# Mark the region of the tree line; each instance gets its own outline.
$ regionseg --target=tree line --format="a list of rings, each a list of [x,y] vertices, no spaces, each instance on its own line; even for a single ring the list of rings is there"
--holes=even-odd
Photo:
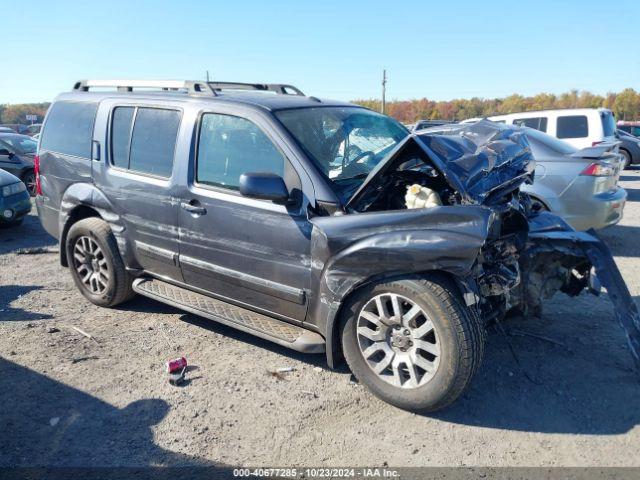
[[[386,102],[386,113],[404,123],[408,123],[423,119],[463,120],[463,119],[534,110],[562,108],[594,108],[603,107],[611,109],[619,120],[640,120],[640,94],[630,87],[618,93],[609,93],[603,96],[584,91],[573,90],[559,95],[543,93],[528,97],[516,94],[503,98],[488,99],[475,97],[468,99],[458,99],[447,101],[436,101],[425,98],[420,99]],[[0,104],[0,124],[28,123],[25,116],[36,114],[41,122],[49,106],[47,102],[24,104]],[[371,99],[367,100],[357,100],[353,102],[377,111],[381,109],[381,100]]]
[[[422,119],[462,120],[470,118],[512,113],[535,110],[566,108],[594,108],[603,107],[612,110],[618,120],[640,120],[640,94],[630,87],[618,93],[609,93],[604,96],[593,94],[587,91],[572,90],[559,95],[543,93],[528,97],[516,94],[503,98],[486,99],[475,97],[468,99],[458,99],[447,101],[436,101],[425,98],[412,100],[392,101],[386,103],[386,113],[404,123],[410,123]],[[357,100],[354,102],[377,111],[381,111],[381,101],[373,98],[368,100]]]
[[[27,124],[31,123],[26,120],[26,115],[38,115],[38,123],[42,122],[45,114],[50,104],[49,102],[42,102],[40,103],[18,104],[0,104],[0,124]]]

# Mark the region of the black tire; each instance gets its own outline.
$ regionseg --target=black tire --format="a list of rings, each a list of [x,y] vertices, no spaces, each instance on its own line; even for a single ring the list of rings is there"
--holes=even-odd
[[[455,401],[465,391],[482,361],[485,339],[485,330],[476,312],[465,305],[459,291],[450,279],[443,275],[433,274],[422,278],[415,277],[394,280],[363,288],[350,297],[343,312],[342,345],[345,358],[352,372],[360,382],[381,399],[400,408],[415,412],[432,412],[442,409]],[[440,362],[432,377],[423,385],[406,389],[390,384],[372,370],[362,352],[356,331],[358,318],[362,309],[370,299],[385,293],[398,294],[410,300],[421,308],[434,325],[440,349]]]
[[[630,154],[626,150],[620,149],[619,152],[623,157],[623,169],[627,169],[631,164],[631,158]]]
[[[23,175],[22,179],[23,183],[27,186],[27,190],[32,198],[36,196],[36,179],[34,170],[29,170]]]
[[[65,247],[70,271],[76,286],[87,299],[98,306],[107,307],[113,307],[132,298],[136,294],[132,289],[133,278],[126,270],[118,249],[116,240],[108,224],[99,217],[91,217],[79,221],[72,225],[68,233]],[[106,260],[106,268],[108,272],[108,278],[102,291],[93,292],[88,285],[84,283],[78,270],[80,263],[74,255],[75,246],[83,238],[91,239],[99,247],[102,254],[101,258]]]

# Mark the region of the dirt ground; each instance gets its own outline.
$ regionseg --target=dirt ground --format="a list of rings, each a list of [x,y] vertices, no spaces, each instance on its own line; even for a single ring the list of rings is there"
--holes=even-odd
[[[417,416],[387,405],[351,381],[348,370],[328,371],[322,355],[306,356],[141,297],[112,311],[92,306],[77,291],[68,272],[59,266],[56,243],[42,230],[34,211],[21,228],[0,231],[0,433],[0,466],[145,466],[149,465],[304,466],[388,465],[402,466],[640,466],[640,379],[632,369],[632,359],[607,297],[582,296],[574,300],[560,295],[547,303],[542,320],[509,322],[508,329],[533,333],[554,341],[519,335],[510,337],[520,363],[516,363],[504,336],[490,330],[484,363],[470,390],[452,408],[432,416]],[[623,222],[603,232],[636,302],[640,293],[640,170],[625,172],[620,181],[630,194]],[[184,353],[195,368],[188,373],[188,382],[182,387],[170,386],[162,369],[166,360]],[[294,368],[280,378],[268,373],[282,367]],[[40,247],[40,253],[23,254],[20,249]],[[72,327],[92,335],[88,339]]]

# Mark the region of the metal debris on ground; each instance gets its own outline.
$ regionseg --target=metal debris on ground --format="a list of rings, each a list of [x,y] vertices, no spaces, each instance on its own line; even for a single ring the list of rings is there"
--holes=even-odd
[[[288,373],[293,371],[296,369],[293,367],[281,367],[276,370],[279,373]]]
[[[99,344],[98,340],[95,337],[81,329],[77,327],[73,326],[68,326],[67,324],[67,327],[72,329],[84,336],[92,340],[96,343]]]

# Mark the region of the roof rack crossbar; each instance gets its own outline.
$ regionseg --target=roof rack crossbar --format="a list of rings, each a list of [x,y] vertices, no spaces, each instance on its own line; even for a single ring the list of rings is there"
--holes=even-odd
[[[305,94],[295,86],[288,84],[274,84],[252,83],[230,82],[208,82],[208,85],[215,91],[221,91],[226,89],[231,90],[245,90],[268,91],[276,92],[276,94],[289,95],[305,96]]]
[[[135,89],[159,89],[163,91],[184,91],[190,94],[209,96],[217,96],[216,92],[204,81],[164,80],[82,80],[75,83],[73,89],[75,91],[82,91],[87,92],[94,88],[114,88],[121,92],[131,92]]]

